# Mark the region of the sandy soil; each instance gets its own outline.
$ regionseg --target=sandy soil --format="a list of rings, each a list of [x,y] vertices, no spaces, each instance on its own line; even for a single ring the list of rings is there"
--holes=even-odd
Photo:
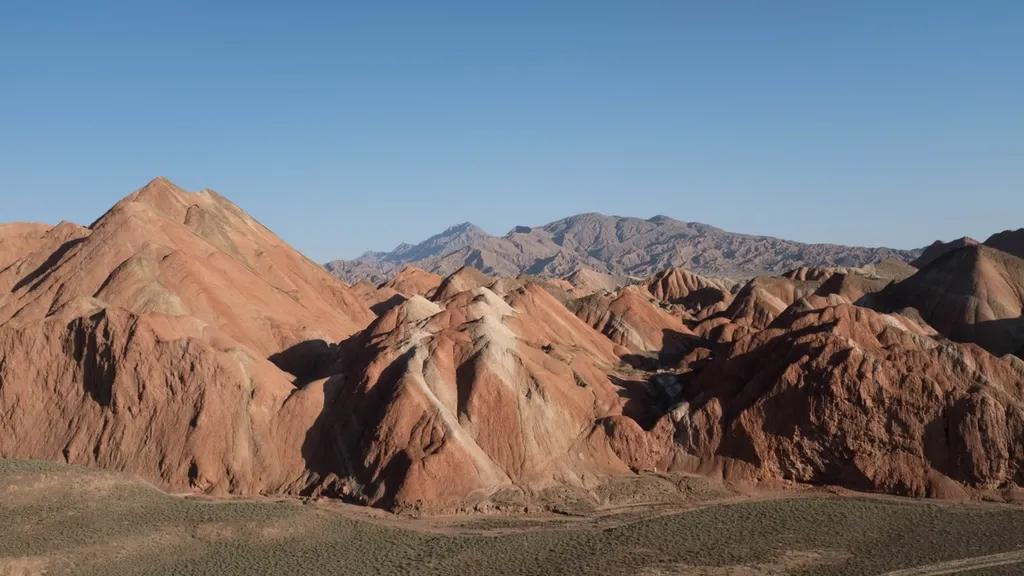
[[[1024,556],[1024,508],[985,502],[939,502],[875,496],[817,487],[739,491],[697,490],[695,497],[648,505],[614,501],[580,512],[409,517],[327,500],[263,499],[216,499],[163,493],[147,484],[118,474],[52,463],[0,460],[0,575],[57,574],[248,574],[252,573],[441,574],[544,574],[548,573],[740,576],[792,574],[891,574],[899,576],[949,574],[971,569],[979,573],[1014,574]],[[653,484],[662,487],[667,478],[655,478]]]

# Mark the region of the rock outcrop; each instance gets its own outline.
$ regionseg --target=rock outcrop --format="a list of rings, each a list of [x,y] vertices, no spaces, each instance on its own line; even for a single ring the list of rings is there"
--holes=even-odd
[[[681,319],[660,308],[650,295],[639,286],[629,286],[613,294],[601,293],[583,298],[569,304],[579,318],[614,342],[634,353],[680,354],[692,347],[692,342],[696,337]]]
[[[923,250],[920,256],[911,262],[913,266],[919,269],[923,268],[945,254],[967,246],[974,246],[980,243],[976,240],[967,236],[947,242],[937,240]]]
[[[688,388],[675,435],[686,453],[701,463],[714,462],[720,472],[734,478],[755,479],[781,478],[916,496],[963,496],[965,487],[996,490],[1024,482],[1024,455],[1020,441],[1024,426],[1024,362],[997,358],[975,346],[936,341],[923,329],[897,315],[886,315],[848,304],[826,305],[821,301],[793,307],[766,329],[736,342],[729,352],[713,361]]]
[[[132,472],[172,490],[253,495],[264,493],[298,493],[312,482],[301,450],[305,435],[319,413],[318,405],[296,392],[289,375],[230,339],[212,336],[203,322],[191,317],[154,314],[137,315],[122,309],[96,306],[95,311],[80,316],[59,314],[30,325],[0,327],[0,446],[1,456],[55,460]]]
[[[644,283],[647,289],[655,298],[664,303],[678,305],[689,312],[699,315],[701,311],[717,306],[726,305],[732,300],[734,283],[723,279],[704,277],[682,268],[670,268],[647,279]]]
[[[0,270],[4,269],[25,254],[35,251],[46,244],[48,234],[52,226],[40,223],[15,222],[7,224],[0,224]]]
[[[958,342],[975,342],[995,354],[1000,355],[1015,352],[1024,342],[1024,260],[1005,252],[982,245],[973,245],[954,250],[937,259],[908,279],[892,285],[875,297],[866,299],[864,303],[883,310],[916,309],[924,320],[945,336]]]
[[[386,282],[383,286],[390,289],[407,296],[419,295],[424,296],[430,293],[438,287],[444,279],[440,276],[410,265],[402,268],[396,275]]]
[[[238,208],[212,191],[188,193],[158,178],[117,204],[88,228],[66,223],[44,230],[38,227],[0,274],[0,455],[52,459],[130,471],[175,489],[246,494],[300,491],[313,482],[302,452],[305,436],[322,408],[308,391],[294,388],[295,372],[305,372],[336,342],[363,328],[374,317],[351,290],[295,251]]]
[[[987,239],[984,243],[985,245],[1016,256],[1020,258],[1024,258],[1024,228],[1015,230],[1008,230],[994,234]]]
[[[64,307],[74,307],[89,299],[138,314],[155,313],[196,318],[266,357],[302,341],[317,339],[338,341],[367,325],[374,316],[351,291],[227,200],[209,190],[188,194],[164,179],[158,179],[122,200],[88,228],[62,224],[51,231],[52,238],[0,272],[0,325],[23,325],[39,321]]]
[[[592,487],[609,475],[628,471],[623,465],[583,440],[596,419],[621,412],[623,402],[608,374],[617,362],[613,345],[574,316],[542,287],[530,284],[503,299],[486,287],[472,287],[433,303],[417,295],[381,316],[362,334],[345,345],[343,373],[314,384],[330,395],[320,429],[318,465],[330,475],[345,479],[338,490],[372,505],[432,510],[456,508],[482,500],[503,491],[525,496],[556,486]]]

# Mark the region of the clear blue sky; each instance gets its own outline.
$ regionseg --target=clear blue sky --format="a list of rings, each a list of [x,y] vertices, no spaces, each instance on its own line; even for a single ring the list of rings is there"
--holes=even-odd
[[[660,213],[734,230],[803,240],[908,247],[967,234],[982,238],[995,231],[1024,226],[1024,1],[918,2],[526,2],[265,2],[4,0],[0,10],[0,220],[91,221],[115,200],[160,174],[192,190],[209,186],[224,194],[318,261],[416,241],[457,222],[469,220],[494,233],[586,211],[648,217]]]

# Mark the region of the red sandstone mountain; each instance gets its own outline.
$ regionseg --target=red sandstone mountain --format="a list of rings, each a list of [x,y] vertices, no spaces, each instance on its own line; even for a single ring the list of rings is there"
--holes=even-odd
[[[352,292],[372,311],[378,315],[397,304],[407,299],[407,296],[385,285],[375,286],[367,280],[361,280],[350,287]]]
[[[46,243],[47,233],[51,230],[51,226],[39,223],[11,223],[9,224],[0,224],[0,270],[4,269],[24,254],[34,251]]]
[[[952,251],[968,246],[973,246],[980,243],[976,240],[967,236],[948,242],[936,241],[924,249],[924,250],[918,258],[912,261],[912,265],[917,268],[923,268],[938,258]]]
[[[701,276],[683,268],[670,268],[651,277],[645,282],[647,289],[654,297],[663,302],[682,305],[688,308],[702,309],[715,304],[731,299],[733,283],[726,280]]]
[[[63,309],[85,310],[115,306],[136,314],[152,313],[196,318],[207,324],[208,330],[218,331],[266,356],[305,340],[320,339],[333,341],[346,337],[366,325],[373,316],[351,292],[234,205],[212,191],[187,193],[160,177],[121,201],[87,229],[64,223],[50,231],[51,238],[0,273],[0,287],[9,290],[0,298],[0,324],[10,326],[36,322]]]
[[[714,325],[715,321],[725,319],[730,325],[744,327],[743,333],[762,330],[772,323],[782,312],[799,299],[814,293],[827,276],[814,274],[810,279],[792,278],[783,276],[775,277],[760,276],[752,279],[741,288],[722,313],[711,318],[705,324]]]
[[[1008,230],[994,234],[984,242],[985,245],[1016,256],[1020,258],[1024,258],[1024,228],[1015,230]]]
[[[427,295],[439,286],[443,280],[441,276],[427,272],[414,266],[405,266],[402,270],[382,286],[391,289],[408,296],[419,295]]]
[[[583,441],[596,418],[621,413],[623,401],[608,376],[617,362],[613,344],[585,325],[541,287],[529,283],[503,299],[486,287],[473,287],[433,302],[416,295],[382,315],[365,332],[345,345],[342,374],[310,384],[329,398],[318,431],[321,449],[313,461],[323,475],[341,478],[334,489],[371,504],[402,507],[449,508],[483,500],[498,492],[526,495],[548,488],[567,485],[584,488],[609,475],[627,471],[620,464],[608,463],[602,451]]]
[[[475,268],[468,266],[463,266],[442,280],[438,286],[428,294],[429,298],[435,301],[444,300],[462,292],[476,288],[487,286],[493,283],[495,279],[484,274]]]
[[[230,493],[334,495],[377,506],[445,511],[501,500],[528,503],[550,492],[599,501],[605,485],[641,471],[707,474],[734,482],[785,479],[912,495],[951,496],[1009,493],[1024,482],[1024,362],[942,337],[977,341],[995,352],[1019,350],[1023,260],[988,246],[960,248],[941,256],[909,278],[905,266],[889,261],[861,267],[797,267],[780,276],[758,276],[739,287],[680,268],[662,270],[625,287],[594,274],[588,282],[493,276],[463,264],[444,278],[410,267],[385,284],[343,285],[229,202],[211,191],[187,193],[160,178],[126,198],[88,228],[69,224],[0,226],[0,457],[45,458],[131,471],[172,489]],[[551,229],[579,247],[612,234],[609,228],[583,223]],[[530,230],[519,230],[517,246],[540,241]],[[891,303],[885,314],[855,304]],[[479,233],[460,229],[468,248]]]
[[[694,336],[680,319],[659,307],[648,293],[638,286],[629,286],[613,294],[601,293],[588,296],[576,301],[572,306],[578,317],[614,342],[635,353],[680,353],[688,348],[685,342]]]
[[[715,360],[688,389],[689,401],[678,408],[674,435],[695,461],[735,478],[783,478],[919,496],[963,494],[963,486],[995,490],[1024,481],[1024,454],[1020,442],[1024,429],[1024,365],[1020,361],[996,358],[976,347],[936,342],[908,321],[846,304],[825,306],[812,300],[787,313],[766,330],[738,341],[727,354]]]
[[[890,287],[869,302],[882,309],[915,308],[921,317],[941,333],[956,341],[977,343],[996,354],[1014,353],[1024,342],[1024,260],[1005,252],[981,244],[957,249],[938,258],[911,277]]]
[[[321,409],[294,389],[290,377],[266,358],[312,341],[338,341],[365,326],[373,316],[348,289],[232,204],[211,191],[188,193],[159,178],[117,204],[88,228],[63,223],[20,245],[20,255],[0,273],[0,455],[54,459],[128,470],[175,488],[246,493],[302,489],[308,474],[301,452],[304,435]]]

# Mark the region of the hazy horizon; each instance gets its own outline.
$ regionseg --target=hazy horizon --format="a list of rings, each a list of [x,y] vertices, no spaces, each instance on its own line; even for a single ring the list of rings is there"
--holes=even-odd
[[[998,231],[1024,226],[1024,78],[1018,73],[1024,5],[1010,2],[825,5],[814,3],[707,5],[692,4],[528,3],[497,7],[469,3],[288,7],[256,2],[241,10],[192,2],[147,4],[108,2],[102,6],[14,1],[0,6],[0,66],[7,77],[0,135],[5,192],[0,221],[22,220],[91,222],[118,199],[161,173],[190,191],[209,186],[228,197],[310,257],[321,262],[417,242],[465,220],[499,236],[517,225],[535,226],[586,211],[646,218],[659,214],[737,232],[810,242],[914,248],[967,235],[981,240]]]

